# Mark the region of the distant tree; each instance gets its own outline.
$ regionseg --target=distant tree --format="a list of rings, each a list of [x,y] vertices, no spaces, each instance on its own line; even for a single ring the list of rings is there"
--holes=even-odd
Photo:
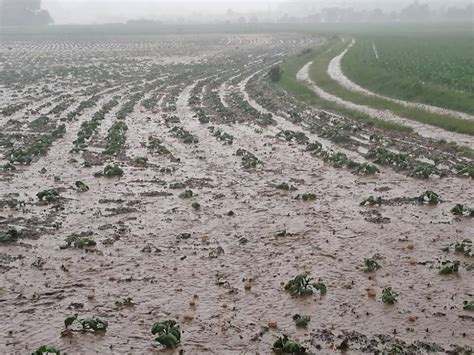
[[[54,22],[48,11],[41,9],[41,0],[0,0],[0,26],[31,26],[52,24]]]
[[[463,8],[449,7],[444,15],[445,19],[449,21],[468,21],[473,19],[474,17],[474,5],[472,4],[471,4],[466,6],[466,8]]]
[[[282,70],[280,66],[279,65],[275,65],[269,70],[268,75],[270,79],[272,82],[276,82],[280,81],[282,73]]]
[[[431,17],[431,12],[428,4],[421,4],[416,0],[414,2],[401,10],[400,15],[400,19],[403,21],[411,21],[409,22],[429,20]]]
[[[254,24],[259,23],[259,19],[256,15],[252,15],[249,19],[250,20],[247,22],[252,23]]]

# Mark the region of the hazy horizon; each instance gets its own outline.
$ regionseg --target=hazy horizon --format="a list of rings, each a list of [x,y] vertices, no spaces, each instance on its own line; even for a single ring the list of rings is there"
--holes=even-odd
[[[49,11],[56,24],[96,24],[120,22],[136,19],[162,20],[168,22],[181,21],[206,22],[219,20],[224,14],[226,19],[238,18],[242,16],[258,16],[260,20],[273,20],[286,14],[295,17],[319,13],[320,9],[330,7],[353,8],[357,10],[370,10],[378,8],[385,12],[398,11],[413,2],[413,0],[388,1],[372,0],[335,0],[309,1],[305,0],[287,1],[278,0],[254,1],[216,0],[212,1],[188,0],[175,2],[154,0],[143,1],[123,0],[43,0],[42,8]],[[433,11],[454,6],[460,7],[473,3],[468,0],[454,0],[448,1],[433,0],[429,1],[419,1],[420,4],[428,4]]]

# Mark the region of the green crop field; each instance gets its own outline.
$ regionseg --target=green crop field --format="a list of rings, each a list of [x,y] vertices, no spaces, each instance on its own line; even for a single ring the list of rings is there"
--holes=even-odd
[[[356,44],[347,52],[342,61],[342,68],[345,74],[353,81],[365,88],[381,94],[399,99],[424,103],[469,113],[474,113],[474,33],[468,27],[452,29],[448,28],[441,28],[434,32],[425,33],[413,32],[408,34],[395,32],[367,33],[356,37]]]

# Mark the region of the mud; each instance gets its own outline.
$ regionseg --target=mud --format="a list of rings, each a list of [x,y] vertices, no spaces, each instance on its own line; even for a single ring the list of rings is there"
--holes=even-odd
[[[444,350],[470,346],[474,337],[471,314],[462,308],[463,301],[474,298],[473,258],[441,250],[452,242],[472,238],[473,219],[456,217],[449,212],[455,203],[473,204],[474,196],[471,179],[449,175],[444,178],[416,179],[384,167],[374,176],[355,176],[349,169],[337,168],[306,151],[304,145],[275,136],[283,129],[306,132],[311,140],[323,140],[306,125],[260,102],[255,90],[264,86],[267,65],[321,42],[319,38],[296,35],[262,35],[199,36],[172,41],[165,37],[138,43],[55,44],[55,56],[69,58],[70,47],[83,56],[93,56],[111,68],[110,56],[129,56],[126,66],[134,69],[135,77],[111,79],[111,91],[75,118],[66,121],[67,111],[58,115],[57,120],[65,119],[66,134],[52,143],[46,154],[36,156],[30,165],[15,164],[16,171],[1,171],[1,199],[13,196],[25,205],[3,208],[0,214],[0,231],[13,228],[21,233],[18,241],[0,245],[0,349],[7,354],[27,354],[43,344],[54,345],[69,354],[166,353],[213,354],[271,353],[274,341],[284,333],[300,342],[311,353],[331,353],[351,333],[348,352],[359,353],[373,337],[372,348],[388,352],[394,342],[405,344],[407,349],[424,351],[423,343]],[[117,113],[139,87],[144,96],[126,116],[126,143],[113,155],[103,154],[109,128],[118,120]],[[445,202],[435,206],[414,204],[373,207],[359,206],[360,202],[372,194],[388,199],[417,196],[429,189],[438,192]],[[80,152],[71,151],[82,125],[112,95],[121,93],[120,104],[107,114]],[[150,332],[153,322],[164,319],[177,319],[182,331],[181,345],[174,351],[163,351]],[[304,271],[327,285],[327,294],[294,299],[284,289],[285,282]],[[110,324],[103,334],[77,333],[61,336],[66,316],[77,313],[82,316],[98,316]],[[98,245],[83,249],[61,248],[70,235],[92,238]],[[461,266],[458,275],[439,275],[438,260],[460,260]],[[366,159],[354,145],[327,141],[328,149],[343,150],[361,162]],[[56,188],[62,198],[49,204],[38,204],[35,194],[47,188]],[[150,63],[152,53],[159,53],[167,47],[167,57],[182,56],[181,64]],[[15,43],[15,51],[49,52],[51,44],[32,43]],[[106,164],[117,164],[123,171],[123,177],[93,177]],[[381,301],[381,290],[390,286],[400,294],[397,304],[387,305]],[[238,148],[251,152],[262,164],[245,170]],[[374,273],[363,272],[364,259],[377,254],[382,268]],[[234,136],[233,144],[224,144],[211,133],[210,125]],[[149,135],[160,140],[170,154],[159,154],[149,147]],[[293,314],[310,315],[308,328],[295,328]],[[190,144],[170,131],[178,126],[198,140]],[[390,223],[372,223],[366,215],[388,217]],[[78,193],[74,185],[79,179],[90,187],[89,191]],[[150,71],[169,75],[166,81],[150,79]],[[275,188],[284,181],[297,189],[285,191]],[[301,194],[315,193],[316,201],[302,201]],[[210,122],[201,124],[196,113],[201,109]],[[315,123],[325,123],[329,118],[319,111]],[[261,113],[270,113],[274,121],[262,121]],[[4,162],[8,161],[8,148],[1,146]],[[156,102],[142,105],[157,92]],[[183,199],[183,191],[192,190],[192,197]],[[76,63],[71,59],[61,64],[68,68]],[[17,119],[31,119],[23,110]],[[116,89],[116,81],[123,81],[122,90]],[[50,78],[46,73],[35,85]],[[84,164],[93,158],[97,166]],[[26,130],[38,135],[27,123]],[[14,143],[27,146],[29,140]]]

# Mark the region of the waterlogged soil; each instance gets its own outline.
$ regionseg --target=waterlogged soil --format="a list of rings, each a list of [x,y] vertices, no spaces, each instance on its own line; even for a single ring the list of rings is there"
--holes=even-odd
[[[69,354],[168,353],[211,354],[271,353],[274,341],[284,333],[307,348],[309,353],[339,353],[345,339],[349,353],[389,351],[396,345],[411,353],[465,351],[472,347],[474,314],[463,309],[463,301],[474,299],[473,258],[442,250],[453,242],[472,238],[473,218],[453,216],[449,211],[457,203],[472,205],[474,194],[471,179],[449,175],[443,178],[416,179],[382,166],[378,175],[355,176],[350,169],[338,168],[307,152],[303,145],[277,137],[276,132],[291,129],[305,132],[310,139],[324,140],[276,109],[263,108],[248,84],[257,75],[263,83],[269,65],[322,41],[315,36],[267,35],[198,36],[180,41],[181,46],[171,46],[166,38],[119,45],[105,41],[98,46],[79,44],[71,46],[84,55],[92,55],[110,67],[110,56],[130,55],[127,66],[135,68],[137,78],[112,78],[110,91],[89,108],[82,110],[75,119],[65,120],[68,110],[54,118],[67,124],[65,135],[53,141],[45,155],[36,156],[30,165],[15,164],[16,170],[1,172],[2,201],[14,199],[24,202],[15,208],[5,207],[0,213],[0,230],[15,229],[21,233],[18,241],[0,244],[0,350],[6,354],[26,354],[47,343]],[[120,95],[119,105],[106,114],[99,128],[79,151],[71,151],[83,123],[114,95]],[[150,333],[154,321],[176,319],[183,333],[178,349],[165,352]],[[285,282],[304,271],[327,286],[327,294],[297,298],[284,291]],[[76,313],[82,316],[97,316],[108,322],[107,332],[98,334],[73,332],[62,337],[65,317]],[[438,192],[444,202],[434,206],[412,203],[370,207],[358,205],[370,195],[391,199],[418,196],[427,190]],[[120,121],[126,124],[125,142],[114,155],[104,154],[109,127]],[[116,117],[119,110],[130,98],[140,79],[143,96],[122,121]],[[92,238],[98,245],[84,249],[62,248],[70,235]],[[458,274],[439,275],[439,261],[460,260]],[[108,163],[122,167],[123,177],[94,177]],[[38,203],[37,192],[56,188],[62,198],[49,203]],[[383,304],[380,293],[389,286],[400,295],[394,305]],[[168,47],[165,57],[184,57],[175,64],[158,63],[150,57]],[[238,149],[244,149],[258,159],[256,166],[245,169]],[[364,260],[375,256],[382,267],[374,273],[363,272]],[[312,317],[307,328],[296,328],[292,318],[295,313]],[[211,133],[219,129],[233,136],[233,144],[226,144]],[[49,44],[16,43],[14,48],[25,46],[32,54]],[[146,71],[153,66],[147,61],[169,79],[154,81]],[[331,148],[357,155],[357,148],[327,142]],[[149,136],[159,140],[168,152],[150,148]],[[71,43],[55,46],[58,56],[67,56]],[[30,121],[32,113],[17,111],[17,120]],[[262,124],[261,113],[271,113],[274,122]],[[90,190],[78,192],[74,182],[83,181]],[[317,199],[304,202],[301,194],[314,193]],[[9,161],[8,148],[1,146],[4,162]],[[198,115],[202,110],[210,123],[199,122]],[[283,182],[294,187],[287,191],[276,188]],[[37,90],[49,74],[36,79]],[[183,198],[183,191],[192,190],[192,197]],[[176,126],[189,135],[176,135]],[[3,47],[2,56],[13,56]],[[75,65],[73,58],[63,66]],[[365,161],[363,153],[354,160]],[[14,90],[8,83],[3,90]]]

